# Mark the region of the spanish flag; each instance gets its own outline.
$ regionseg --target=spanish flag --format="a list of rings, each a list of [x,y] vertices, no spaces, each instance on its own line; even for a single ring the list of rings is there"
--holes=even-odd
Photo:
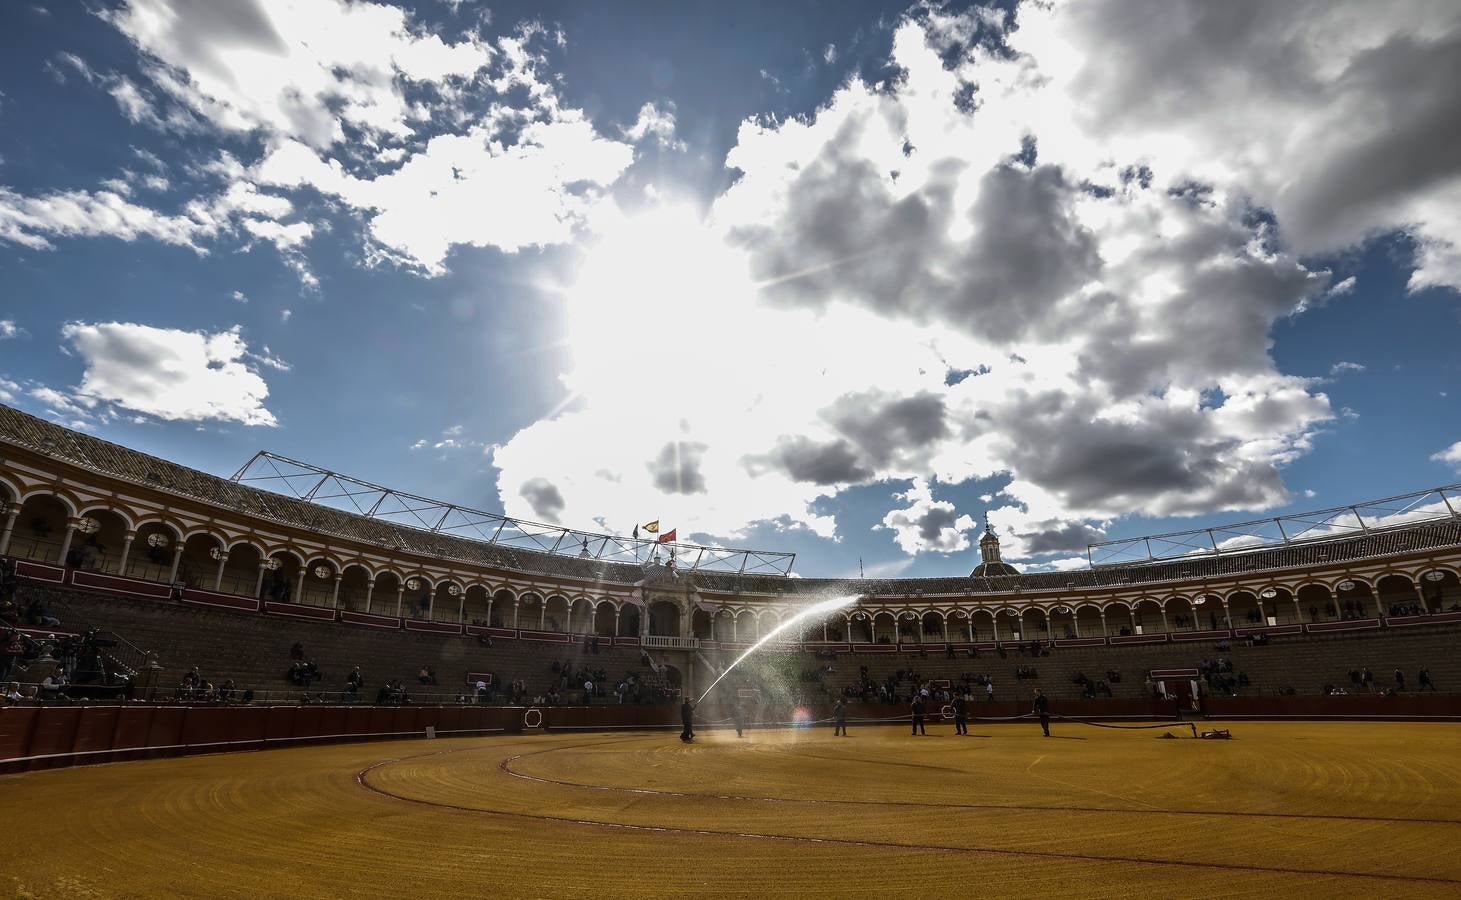
[[[658,541],[660,543],[670,543],[676,541],[676,529],[672,529],[664,534],[659,536]]]
[[[644,524],[643,530],[651,534],[658,533],[660,524],[658,519]]]

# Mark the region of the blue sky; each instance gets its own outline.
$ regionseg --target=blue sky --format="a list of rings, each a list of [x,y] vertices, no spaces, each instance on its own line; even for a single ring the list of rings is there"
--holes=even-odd
[[[141,0],[111,4],[13,3],[0,16],[0,401],[211,472],[228,474],[261,447],[396,487],[541,521],[622,532],[655,517],[703,541],[797,552],[802,574],[967,572],[986,511],[1012,554],[1032,565],[1073,566],[1089,541],[1321,507],[1454,482],[1461,462],[1456,345],[1461,277],[1461,112],[1446,74],[1461,58],[1461,13],[1432,3],[1399,4],[1380,22],[1357,3],[1239,7],[1229,20],[1200,3],[967,6],[876,3],[690,4],[668,17],[662,4],[189,3]]]

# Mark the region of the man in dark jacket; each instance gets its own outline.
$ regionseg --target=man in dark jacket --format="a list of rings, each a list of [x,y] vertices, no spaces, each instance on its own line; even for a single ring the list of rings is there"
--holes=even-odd
[[[921,693],[914,695],[911,706],[912,720],[912,735],[926,734],[924,727],[924,722],[926,707],[925,701]]]
[[[956,693],[952,701],[952,705],[956,730],[956,734],[963,735],[967,735],[967,701],[965,695],[961,692]]]
[[[1050,736],[1049,727],[1049,707],[1048,698],[1043,695],[1041,689],[1036,688],[1034,692],[1033,709],[1033,713],[1038,716],[1039,720],[1044,736]]]
[[[694,705],[692,700],[688,696],[683,699],[680,710],[683,728],[680,738],[683,742],[690,742],[694,741],[693,722]]]
[[[834,730],[834,736],[847,736],[846,713],[846,699],[839,697],[836,701],[833,708]]]

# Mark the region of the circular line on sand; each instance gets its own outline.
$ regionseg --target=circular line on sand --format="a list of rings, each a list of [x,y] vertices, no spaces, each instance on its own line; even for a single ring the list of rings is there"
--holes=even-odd
[[[403,802],[473,814],[601,828],[654,833],[691,835],[882,849],[969,854],[1070,861],[1144,865],[1272,874],[1371,879],[1396,882],[1461,885],[1461,879],[1428,876],[1177,860],[1110,855],[1103,855],[929,844],[912,844],[866,839],[842,838],[629,823],[472,807],[398,794],[372,783],[369,777],[374,770],[405,761],[452,754],[481,748],[459,748],[407,757],[381,760],[359,771],[355,777],[357,784],[375,794]],[[604,744],[582,744],[578,748],[596,747]]]
[[[1077,812],[1123,814],[1148,814],[1182,816],[1356,821],[1401,824],[1461,825],[1461,819],[1385,817],[1346,814],[1293,813],[1248,811],[1171,809],[1158,807],[1134,808],[1087,806],[1051,806],[995,803],[937,803],[916,801],[844,799],[790,798],[674,791],[648,788],[637,788],[569,781],[522,773],[510,766],[517,760],[532,756],[599,745],[579,745],[572,747],[556,747],[510,756],[499,762],[498,768],[507,774],[520,779],[553,785],[611,792],[703,799],[808,805],[861,805],[865,806],[923,808],[943,810],[970,809],[1044,812]]]

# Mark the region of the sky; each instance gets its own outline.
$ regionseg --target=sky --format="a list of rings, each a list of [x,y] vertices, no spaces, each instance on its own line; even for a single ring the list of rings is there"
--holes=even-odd
[[[1324,0],[1088,0],[1082,3],[554,3],[145,0],[88,3],[18,0],[0,6],[0,401],[98,436],[225,476],[262,448],[400,489],[540,522],[622,534],[655,519],[687,541],[797,553],[798,575],[955,575],[973,568],[985,515],[1023,569],[1083,568],[1088,543],[1344,504],[1461,481],[1461,91],[1461,4]]]

